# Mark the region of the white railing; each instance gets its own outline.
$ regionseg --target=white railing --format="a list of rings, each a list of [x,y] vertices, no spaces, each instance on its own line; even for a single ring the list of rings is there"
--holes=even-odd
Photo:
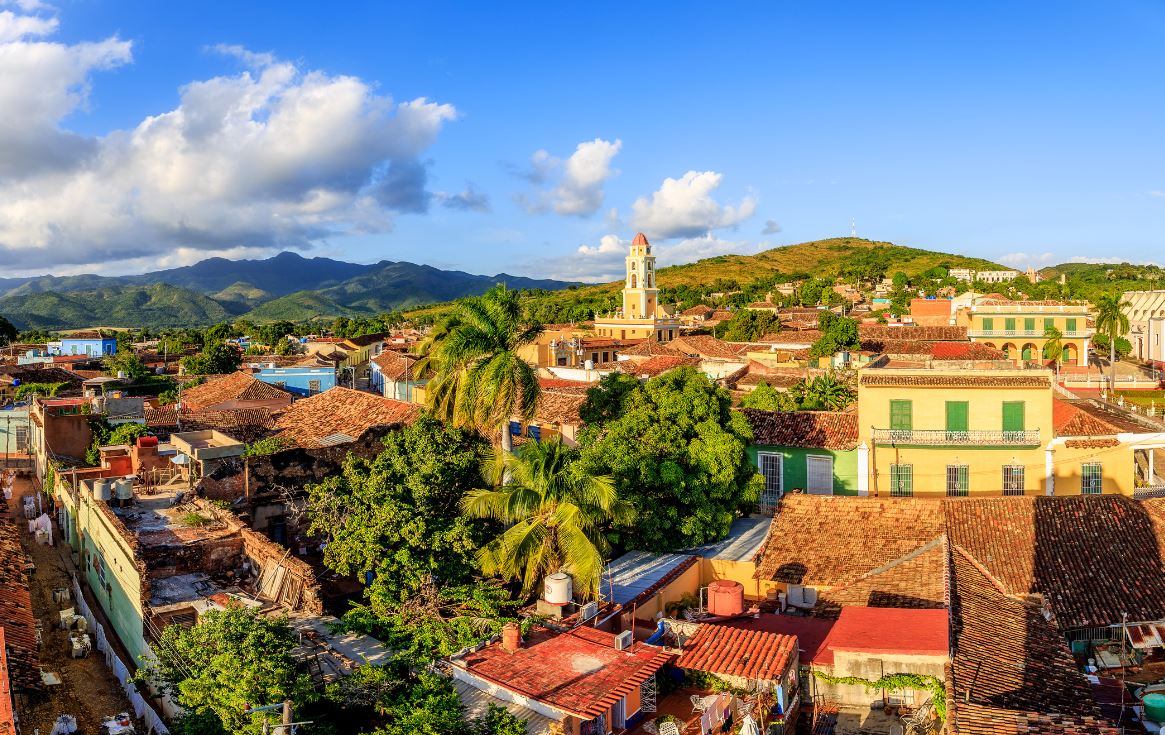
[[[1037,429],[1012,431],[996,430],[954,431],[942,430],[908,430],[874,429],[873,438],[876,443],[887,444],[903,444],[933,446],[1039,446],[1041,432]]]
[[[1043,314],[1075,314],[1087,319],[1088,311],[1084,303],[1052,304],[1035,304],[1028,302],[1019,302],[1010,304],[979,304],[972,307],[973,313],[980,313],[1001,314],[1022,316],[1034,313]]]
[[[985,338],[1021,337],[1032,338],[1045,338],[1045,332],[1041,330],[1026,330],[1016,329],[1012,330],[1002,329],[993,329],[989,330],[981,329],[971,329],[967,331],[970,337]],[[1067,339],[1089,338],[1095,334],[1095,330],[1076,330],[1074,331],[1061,331],[1061,337]]]

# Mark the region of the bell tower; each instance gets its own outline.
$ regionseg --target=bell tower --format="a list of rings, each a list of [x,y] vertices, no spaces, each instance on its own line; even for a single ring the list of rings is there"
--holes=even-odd
[[[638,233],[631,243],[626,261],[626,277],[623,292],[623,319],[647,319],[655,316],[658,299],[658,290],[655,279],[655,257],[652,253],[650,244],[643,233]]]

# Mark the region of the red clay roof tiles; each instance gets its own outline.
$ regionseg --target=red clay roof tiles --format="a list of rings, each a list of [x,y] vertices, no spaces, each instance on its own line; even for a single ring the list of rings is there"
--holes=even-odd
[[[676,664],[680,668],[722,675],[765,681],[779,681],[791,665],[796,667],[798,646],[796,636],[777,633],[751,626],[749,621],[733,621],[722,623],[707,623],[699,625],[695,634],[683,644],[682,652]]]
[[[818,411],[768,411],[745,408],[742,412],[753,430],[755,445],[815,448],[844,451],[855,450],[858,444],[858,416],[853,413]]]
[[[41,685],[35,625],[25,566],[27,558],[20,542],[19,529],[9,518],[8,505],[0,494],[0,629],[3,629],[7,652],[8,669],[12,687],[16,689],[39,689]]]
[[[235,372],[225,376],[213,378],[203,384],[184,390],[182,394],[182,406],[189,410],[208,409],[229,401],[291,401],[290,394],[272,385],[255,378],[249,373]]]
[[[317,395],[296,402],[275,422],[280,435],[305,448],[324,446],[330,437],[344,435],[354,440],[374,426],[410,423],[421,413],[421,406],[406,403],[343,387],[334,387]]]

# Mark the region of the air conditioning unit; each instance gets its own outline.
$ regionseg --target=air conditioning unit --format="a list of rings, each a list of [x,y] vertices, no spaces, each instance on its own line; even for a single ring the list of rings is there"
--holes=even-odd
[[[589,602],[580,609],[580,621],[585,622],[598,615],[598,605],[594,602]]]
[[[615,650],[624,650],[630,648],[634,640],[632,631],[625,631],[615,636]]]

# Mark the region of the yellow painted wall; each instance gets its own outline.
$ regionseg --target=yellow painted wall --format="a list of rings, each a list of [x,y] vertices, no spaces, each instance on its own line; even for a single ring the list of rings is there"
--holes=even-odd
[[[1070,318],[1076,321],[1076,335],[1088,332],[1087,313],[1083,308],[1077,313],[1041,312],[1035,309],[1026,312],[1022,307],[1016,307],[1014,313],[968,312],[970,336],[971,341],[987,344],[1000,349],[1010,346],[1009,357],[1017,362],[1022,360],[1022,351],[1025,345],[1034,345],[1032,361],[1042,361],[1042,350],[1046,341],[1043,336],[1047,319],[1064,335],[1061,341],[1064,346],[1072,345],[1074,359],[1071,363],[1080,366],[1087,366],[1087,347],[1089,340],[1086,336],[1070,337],[1067,323]],[[1006,319],[1015,319],[1015,334],[1006,334]],[[1034,334],[1028,333],[1025,327],[1025,319],[1034,319]],[[991,320],[991,335],[984,334],[985,327],[984,320]]]
[[[1165,444],[1159,436],[1146,436],[1135,441],[1114,447],[1069,447],[1059,443],[1053,445],[1053,470],[1056,495],[1077,495],[1081,493],[1082,483],[1082,464],[1089,462],[1100,462],[1102,466],[1102,485],[1104,493],[1132,495],[1135,488],[1135,451],[1155,446],[1156,456],[1165,455]],[[1165,483],[1165,478],[1157,477],[1157,483]]]

